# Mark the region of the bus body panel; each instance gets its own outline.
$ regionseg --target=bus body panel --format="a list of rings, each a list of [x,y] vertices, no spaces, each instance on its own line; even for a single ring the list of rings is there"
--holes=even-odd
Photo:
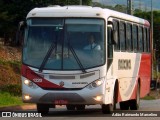
[[[151,66],[151,55],[149,54],[131,53],[118,52],[114,52],[114,57],[115,55],[113,62],[114,75],[112,76],[116,76],[118,78],[119,86],[119,97],[118,95],[119,100],[117,101],[125,101],[131,99],[135,99],[135,95],[137,87],[138,80],[140,80],[140,92],[141,90],[140,96],[143,97],[149,92],[150,85],[151,71],[150,72]]]

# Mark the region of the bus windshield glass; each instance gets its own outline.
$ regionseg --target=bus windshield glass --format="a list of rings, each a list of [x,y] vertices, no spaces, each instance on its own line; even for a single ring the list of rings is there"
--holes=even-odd
[[[31,18],[27,20],[27,27],[25,31],[25,37],[23,49],[23,64],[24,64],[43,70],[83,70],[104,65],[105,61],[105,52],[104,29],[104,20],[102,19],[72,18]]]

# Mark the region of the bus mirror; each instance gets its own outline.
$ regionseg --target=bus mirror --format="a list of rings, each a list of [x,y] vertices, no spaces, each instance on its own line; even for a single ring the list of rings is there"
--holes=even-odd
[[[22,22],[19,22],[19,30],[21,31],[22,29],[22,32],[27,25],[28,24],[24,21],[20,21]]]
[[[24,36],[24,31],[27,25],[25,21],[21,21],[20,23],[19,21],[18,29],[16,35],[16,45],[22,45],[23,44]]]

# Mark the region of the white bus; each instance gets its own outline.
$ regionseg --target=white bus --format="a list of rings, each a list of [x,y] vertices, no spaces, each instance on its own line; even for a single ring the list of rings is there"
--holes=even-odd
[[[92,105],[101,104],[103,113],[111,113],[116,107],[116,103],[120,103],[120,110],[138,110],[140,98],[148,94],[150,89],[151,71],[150,23],[146,20],[112,10],[95,7],[85,6],[52,6],[54,7],[35,8],[29,12],[26,18],[25,31],[25,35],[23,43],[22,82],[22,93],[23,101],[27,103],[37,103],[37,111],[43,113],[48,113],[50,108],[56,108],[56,105],[66,105],[67,110],[84,110],[86,105]]]

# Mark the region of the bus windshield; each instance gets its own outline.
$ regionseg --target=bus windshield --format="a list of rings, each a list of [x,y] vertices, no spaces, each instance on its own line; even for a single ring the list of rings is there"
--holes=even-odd
[[[27,20],[27,27],[25,31],[25,37],[23,51],[23,64],[25,64],[39,69],[40,70],[80,70],[85,71],[85,69],[87,69],[100,66],[104,64],[105,62],[105,52],[104,29],[104,20],[100,19],[74,18],[31,18]]]

